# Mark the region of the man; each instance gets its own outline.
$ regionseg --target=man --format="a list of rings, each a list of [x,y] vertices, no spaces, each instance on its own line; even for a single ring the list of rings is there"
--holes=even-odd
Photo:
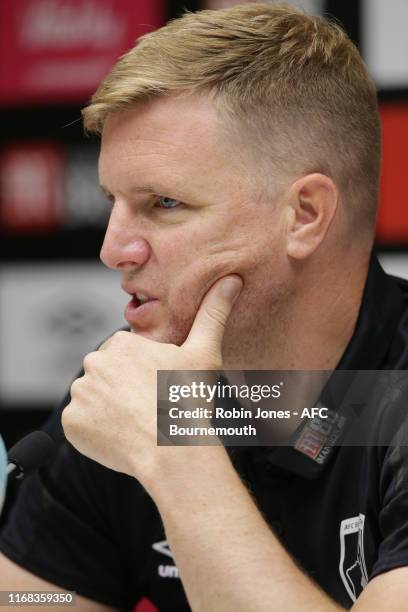
[[[62,416],[63,430],[75,449],[64,440],[54,465],[26,482],[2,537],[1,589],[76,589],[80,610],[128,609],[145,595],[162,611],[190,609],[203,611],[382,610],[405,610],[408,592],[407,457],[403,450],[341,447],[319,463],[297,448],[226,449],[221,446],[156,446],[156,371],[161,369],[352,370],[404,369],[407,364],[405,286],[385,276],[371,253],[378,191],[380,132],[375,89],[354,46],[338,26],[283,6],[249,4],[225,10],[188,14],[143,39],[117,63],[84,111],[85,128],[102,134],[99,168],[101,184],[113,206],[101,256],[104,263],[120,272],[123,289],[132,296],[125,316],[134,333],[118,332],[84,360],[84,374],[74,382]],[[46,427],[54,434],[60,433],[60,410]]]

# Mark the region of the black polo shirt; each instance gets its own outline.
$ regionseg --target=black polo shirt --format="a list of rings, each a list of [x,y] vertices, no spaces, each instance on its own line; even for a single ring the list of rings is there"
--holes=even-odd
[[[60,410],[69,402],[67,397],[45,427],[60,443],[56,460],[51,466],[26,479],[0,539],[0,548],[4,554],[33,573],[51,582],[122,610],[129,610],[145,596],[161,611],[189,610],[180,580],[165,537],[161,520],[155,505],[139,483],[130,477],[107,469],[79,454],[61,435]],[[295,560],[325,591],[346,608],[350,608],[369,579],[382,572],[408,564],[408,435],[405,428],[406,418],[395,433],[398,442],[392,446],[337,447],[320,462],[292,447],[268,448],[245,447],[229,449],[234,464],[250,488],[264,516]],[[408,370],[408,283],[385,275],[374,256],[371,263],[355,333],[338,366],[339,370]],[[384,413],[370,421],[374,438],[384,423]],[[228,546],[228,540],[218,545]]]

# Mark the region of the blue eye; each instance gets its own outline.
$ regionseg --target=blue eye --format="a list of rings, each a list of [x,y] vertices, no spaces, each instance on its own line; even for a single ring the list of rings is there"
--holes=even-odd
[[[180,201],[169,197],[163,196],[159,196],[158,198],[159,204],[159,208],[166,209],[170,209],[178,207],[181,204]]]

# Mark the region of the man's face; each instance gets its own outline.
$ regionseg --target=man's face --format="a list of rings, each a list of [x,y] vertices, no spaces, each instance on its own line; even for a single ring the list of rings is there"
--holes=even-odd
[[[151,299],[146,303],[134,296],[124,314],[135,332],[160,342],[182,343],[187,336],[203,297],[216,280],[231,273],[239,274],[244,280],[244,287],[228,324],[226,335],[246,334],[267,324],[283,265],[281,209],[270,199],[258,197],[253,173],[245,166],[220,128],[220,120],[210,100],[204,97],[172,96],[110,115],[104,126],[99,164],[100,181],[114,203],[100,258],[106,265],[121,272],[123,288],[132,295],[143,294]]]

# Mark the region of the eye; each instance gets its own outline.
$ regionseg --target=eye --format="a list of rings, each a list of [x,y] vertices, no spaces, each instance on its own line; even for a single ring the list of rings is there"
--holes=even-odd
[[[158,196],[158,208],[164,209],[166,210],[174,208],[181,206],[181,202],[179,200],[172,198],[164,196]]]

